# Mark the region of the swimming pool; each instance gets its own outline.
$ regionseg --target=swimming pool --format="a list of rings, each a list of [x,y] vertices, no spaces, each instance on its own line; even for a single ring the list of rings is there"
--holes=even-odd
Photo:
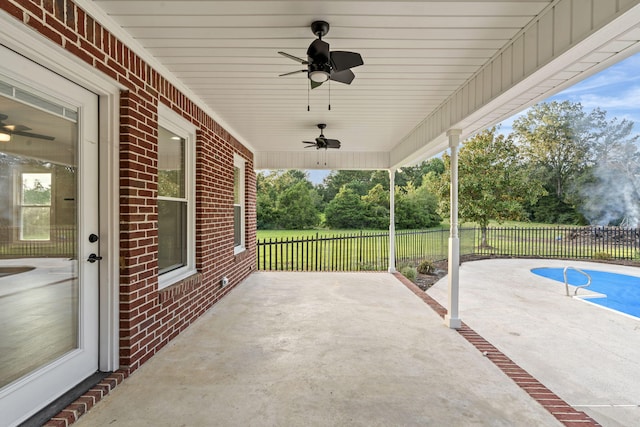
[[[640,277],[626,275],[601,271],[583,269],[583,271],[591,276],[592,282],[590,286],[585,289],[605,295],[605,297],[581,295],[580,297],[589,300],[589,302],[609,308],[635,317],[640,318]],[[564,283],[563,268],[545,268],[530,269],[532,273]],[[586,284],[587,280],[585,276],[574,270],[569,269],[567,272],[567,278],[570,285],[577,286]]]

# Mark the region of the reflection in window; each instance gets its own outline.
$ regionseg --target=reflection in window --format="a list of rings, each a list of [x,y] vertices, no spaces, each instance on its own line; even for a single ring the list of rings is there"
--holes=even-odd
[[[244,208],[245,204],[244,197],[244,180],[245,166],[244,159],[236,155],[234,157],[234,202],[233,206],[234,218],[234,252],[238,253],[244,250]]]
[[[20,240],[50,240],[51,236],[51,173],[21,173],[20,219]]]
[[[187,265],[187,227],[188,219],[187,215],[188,203],[185,178],[185,139],[180,137],[165,129],[159,128],[158,175],[158,204],[159,274],[165,273]]]

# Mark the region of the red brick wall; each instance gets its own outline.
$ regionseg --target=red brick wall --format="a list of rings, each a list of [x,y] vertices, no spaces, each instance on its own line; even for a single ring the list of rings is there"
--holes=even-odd
[[[251,272],[255,263],[255,177],[252,154],[209,116],[119,40],[69,0],[0,0],[0,8],[92,67],[124,85],[128,90],[121,92],[120,109],[120,338],[120,362],[123,368],[133,371],[190,324]],[[158,103],[164,104],[197,127],[196,151],[196,263],[198,274],[162,290],[158,290],[157,175]],[[233,181],[234,153],[246,158],[246,252],[234,257],[233,244]],[[231,280],[229,286],[221,289],[220,280],[225,275]]]

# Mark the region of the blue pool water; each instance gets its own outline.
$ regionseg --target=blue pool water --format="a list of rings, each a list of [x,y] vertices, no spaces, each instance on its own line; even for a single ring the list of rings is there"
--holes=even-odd
[[[591,276],[592,282],[590,286],[586,289],[606,295],[606,298],[589,298],[590,302],[640,318],[640,277],[631,276],[594,270],[581,270]],[[535,274],[564,283],[563,268],[537,268],[530,270]],[[567,273],[568,282],[570,285],[579,286],[587,283],[587,278],[574,270],[568,270]]]

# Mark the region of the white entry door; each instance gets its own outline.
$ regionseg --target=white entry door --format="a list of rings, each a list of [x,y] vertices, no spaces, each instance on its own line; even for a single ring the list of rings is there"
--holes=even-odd
[[[3,425],[17,425],[96,371],[98,367],[99,272],[98,199],[98,99],[96,95],[0,46],[0,187],[0,412]]]

